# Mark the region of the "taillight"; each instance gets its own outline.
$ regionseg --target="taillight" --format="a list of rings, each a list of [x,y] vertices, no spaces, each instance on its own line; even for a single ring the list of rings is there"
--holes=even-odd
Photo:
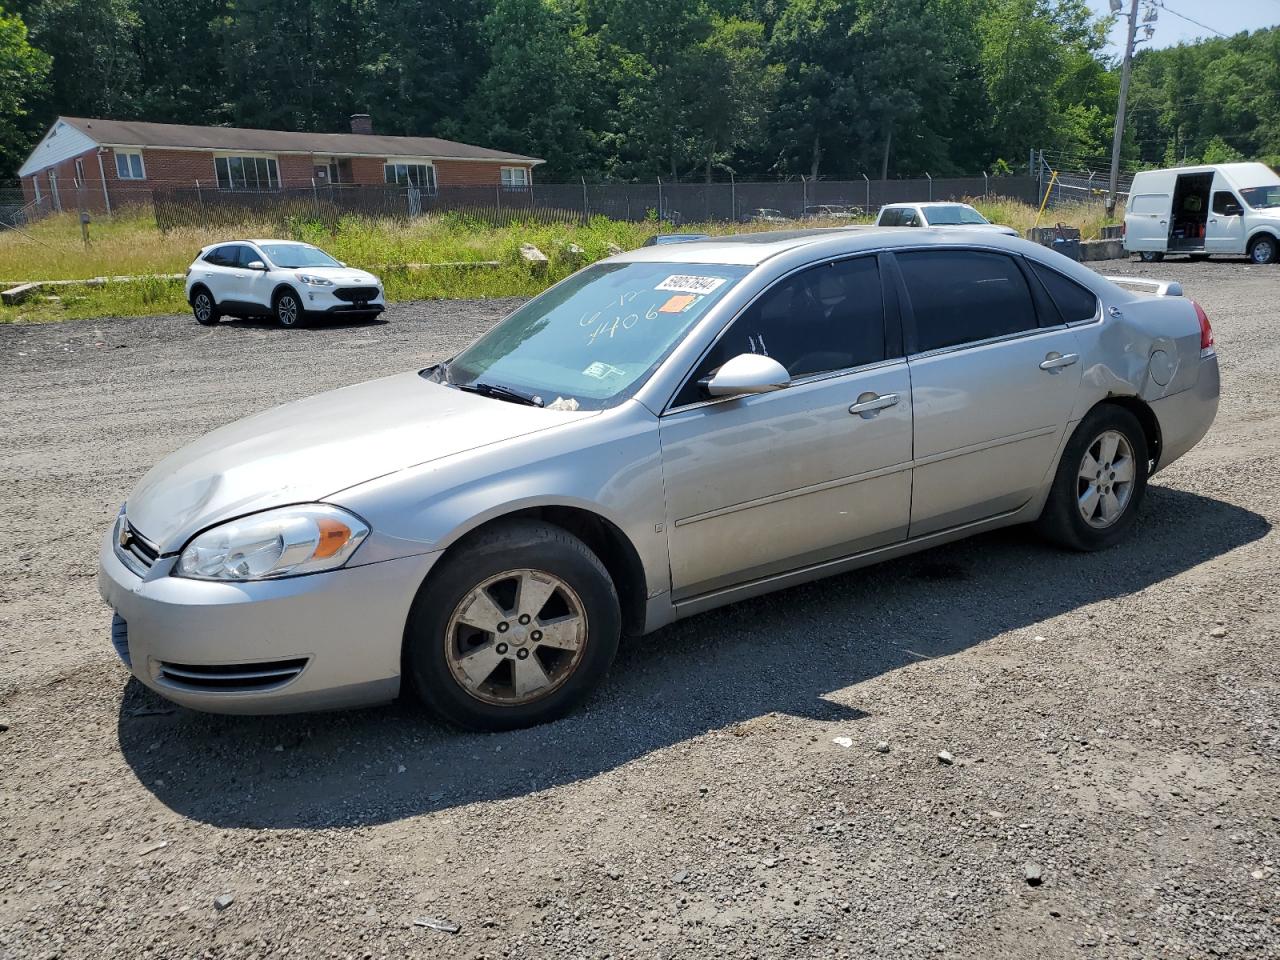
[[[1202,352],[1212,349],[1214,346],[1214,336],[1210,322],[1204,310],[1194,299],[1191,303],[1194,308],[1199,321],[1201,334],[1201,348]]]

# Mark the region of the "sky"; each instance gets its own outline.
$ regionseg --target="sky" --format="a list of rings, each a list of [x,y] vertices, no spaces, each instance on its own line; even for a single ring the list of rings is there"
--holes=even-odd
[[[1242,31],[1280,25],[1280,0],[1157,0],[1165,8],[1159,10],[1153,40],[1139,44],[1138,49],[1149,46],[1164,47],[1215,35],[1214,30],[1229,35]],[[1117,55],[1122,52],[1128,18],[1120,17],[1112,28],[1108,52]],[[1109,0],[1088,0],[1090,6],[1098,13],[1107,13],[1110,9]],[[1176,15],[1174,11],[1205,25],[1200,27]],[[1144,2],[1139,3],[1139,24],[1143,22]],[[1130,0],[1124,0],[1124,7],[1128,8]]]

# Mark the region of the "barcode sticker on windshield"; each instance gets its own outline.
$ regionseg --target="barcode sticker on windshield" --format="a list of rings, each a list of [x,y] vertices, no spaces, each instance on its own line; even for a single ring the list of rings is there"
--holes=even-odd
[[[654,288],[659,291],[667,291],[681,293],[708,294],[714,291],[726,282],[726,278],[688,275],[674,275],[667,278]]]

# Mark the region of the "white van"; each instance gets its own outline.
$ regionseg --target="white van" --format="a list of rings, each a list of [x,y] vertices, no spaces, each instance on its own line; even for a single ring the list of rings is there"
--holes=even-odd
[[[1166,253],[1186,253],[1201,260],[1213,254],[1246,255],[1255,263],[1266,264],[1280,261],[1280,176],[1263,163],[1231,163],[1137,172],[1132,183],[1125,218],[1124,247],[1148,262],[1161,261]]]

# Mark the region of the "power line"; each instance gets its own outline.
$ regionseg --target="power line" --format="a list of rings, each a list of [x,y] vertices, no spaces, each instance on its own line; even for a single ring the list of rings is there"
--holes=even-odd
[[[1157,5],[1162,10],[1188,22],[1196,24],[1197,27],[1204,29],[1211,33],[1216,33],[1221,37],[1229,37],[1226,33],[1200,22],[1191,18],[1186,14],[1182,13],[1178,13],[1178,10],[1171,9],[1165,5],[1164,0],[1157,0]]]

